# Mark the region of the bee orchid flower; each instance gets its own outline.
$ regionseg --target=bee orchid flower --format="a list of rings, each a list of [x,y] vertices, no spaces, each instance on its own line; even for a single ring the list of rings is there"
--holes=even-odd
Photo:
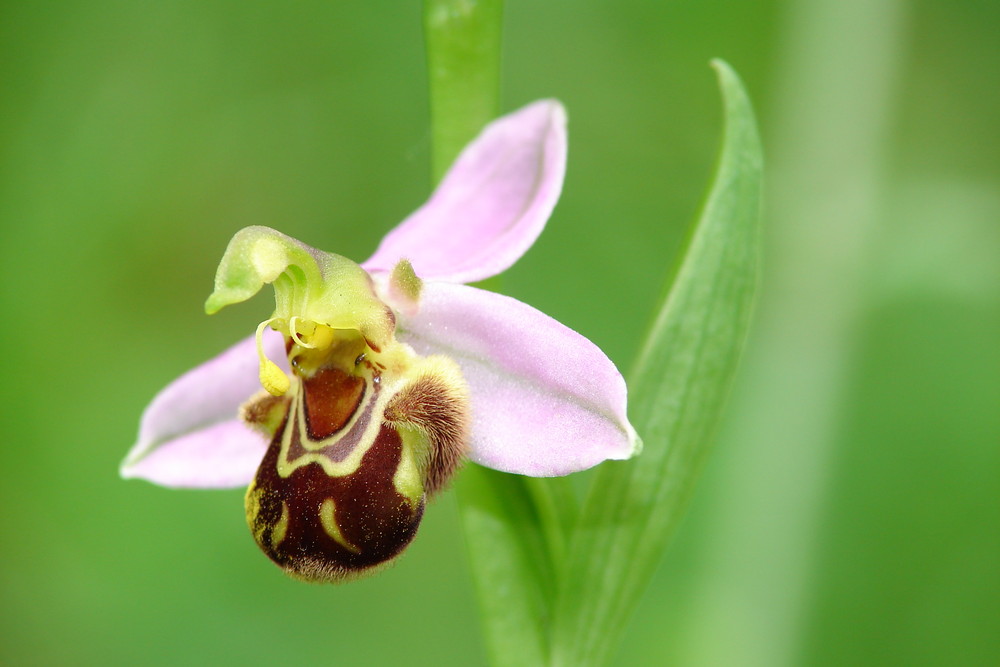
[[[344,581],[373,572],[394,560],[414,537],[427,498],[443,488],[465,459],[502,471],[534,476],[560,476],[635,454],[641,444],[626,416],[626,383],[611,361],[588,339],[519,300],[463,284],[488,278],[509,268],[537,240],[560,195],[566,164],[566,118],[559,102],[539,101],[491,123],[460,155],[429,200],[385,237],[372,257],[362,264],[317,250],[267,227],[248,227],[235,235],[224,254],[206,312],[247,300],[269,283],[275,289],[275,311],[252,336],[177,379],[157,395],[142,415],[138,440],[121,467],[122,475],[170,487],[225,488],[247,485],[246,510],[249,527],[260,548],[290,575],[312,581]]]

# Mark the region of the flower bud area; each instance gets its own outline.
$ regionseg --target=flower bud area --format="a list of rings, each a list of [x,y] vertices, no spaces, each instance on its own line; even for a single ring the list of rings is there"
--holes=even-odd
[[[295,318],[287,322],[267,321],[285,334],[291,379],[261,354],[261,377],[265,390],[242,410],[246,420],[272,437],[269,448],[246,495],[247,520],[253,536],[265,554],[292,576],[311,581],[344,581],[377,571],[388,564],[412,541],[422,517],[427,494],[442,488],[465,456],[468,403],[464,382],[454,363],[442,357],[419,357],[407,346],[394,340],[378,350],[356,330],[343,330]],[[283,392],[281,379],[275,380],[275,371],[286,379]]]

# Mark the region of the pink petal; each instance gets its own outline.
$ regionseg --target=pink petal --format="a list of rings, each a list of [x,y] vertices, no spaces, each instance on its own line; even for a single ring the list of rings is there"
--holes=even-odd
[[[405,220],[386,236],[375,253],[363,266],[370,271],[389,271],[400,259],[409,258],[417,275],[424,279],[452,282],[473,282],[498,274],[516,262],[537,239],[552,211],[561,192],[566,167],[566,114],[560,103],[553,100],[541,100],[494,121],[462,152],[428,202]]]
[[[140,459],[123,467],[122,475],[127,478],[141,478],[163,486],[179,488],[229,488],[245,486],[252,480],[269,444],[261,434],[252,430],[237,418],[226,421],[215,423],[191,433],[162,442]]]
[[[444,353],[459,363],[470,387],[472,406],[472,460],[498,470],[535,476],[558,476],[585,469],[608,459],[627,459],[637,451],[641,443],[626,417],[626,385],[612,362],[589,340],[539,311],[512,298],[462,285],[425,283],[418,315],[401,319],[398,336],[422,354]]]
[[[249,482],[264,453],[267,444],[261,435],[242,425],[237,418],[240,406],[260,390],[257,355],[254,338],[250,337],[236,344],[216,357],[184,374],[161,391],[146,408],[141,419],[138,441],[129,453],[121,469],[122,477],[137,477],[169,486],[217,488],[245,485]],[[269,358],[288,371],[282,335],[267,329],[264,333],[264,349]]]

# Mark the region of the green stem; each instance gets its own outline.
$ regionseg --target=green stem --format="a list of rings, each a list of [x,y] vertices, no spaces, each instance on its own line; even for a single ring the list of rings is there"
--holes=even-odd
[[[432,171],[434,182],[438,182],[461,150],[498,113],[503,0],[424,0],[424,25],[428,63],[432,136]]]
[[[541,665],[546,662],[547,640],[545,633],[556,579],[550,554],[566,549],[564,526],[570,523],[561,516],[567,505],[557,500],[555,492],[539,482],[470,465],[460,476],[456,484],[473,573],[477,589],[488,656],[494,665]],[[503,0],[424,0],[424,24],[428,65],[432,137],[432,176],[435,183],[440,181],[461,149],[498,115]],[[492,278],[486,288],[497,289],[497,278]]]

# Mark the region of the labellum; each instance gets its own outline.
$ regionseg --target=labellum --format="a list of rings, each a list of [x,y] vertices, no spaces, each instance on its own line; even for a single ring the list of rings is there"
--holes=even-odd
[[[236,275],[242,284],[264,282],[276,285],[276,314],[257,329],[269,325],[285,334],[291,379],[261,352],[260,374],[263,390],[241,410],[245,421],[271,437],[269,447],[246,494],[247,521],[254,538],[266,555],[292,576],[311,581],[345,581],[380,570],[402,552],[417,532],[427,497],[444,487],[468,452],[468,392],[457,364],[442,356],[420,357],[393,336],[394,316],[377,298],[368,274],[342,257],[318,252],[269,229],[250,228],[234,238],[221,265],[217,285],[208,305],[210,311],[231,302],[230,276]],[[396,272],[412,278],[408,285],[396,286],[415,295],[412,271]],[[312,274],[323,282],[318,286],[307,283]]]

